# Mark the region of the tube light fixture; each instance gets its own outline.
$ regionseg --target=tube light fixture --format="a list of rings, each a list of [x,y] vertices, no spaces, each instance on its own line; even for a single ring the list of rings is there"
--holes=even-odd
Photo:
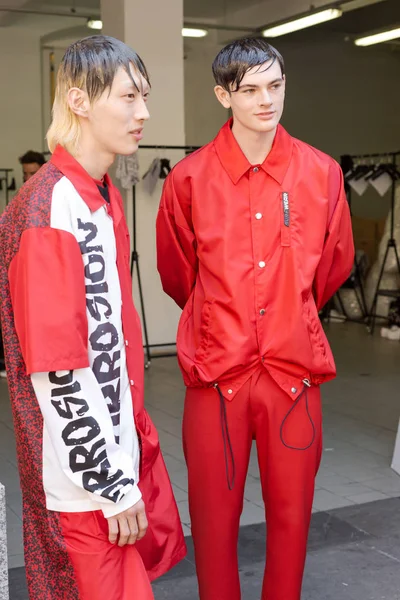
[[[262,33],[264,37],[278,37],[296,31],[310,27],[328,21],[341,17],[343,13],[338,9],[328,9],[322,11],[313,13],[299,18],[264,30]]]
[[[207,31],[203,29],[191,28],[183,28],[182,31],[182,36],[185,37],[200,38],[205,37],[208,33]]]
[[[208,33],[206,30],[194,28],[182,28],[182,36],[185,37],[201,38],[206,36]],[[102,20],[90,19],[87,22],[87,26],[92,29],[97,30],[101,30],[103,26]]]
[[[101,30],[103,26],[102,20],[90,19],[87,21],[87,26],[91,29],[97,30]]]
[[[400,38],[400,27],[397,28],[374,34],[364,37],[356,39],[354,43],[358,46],[368,46]]]

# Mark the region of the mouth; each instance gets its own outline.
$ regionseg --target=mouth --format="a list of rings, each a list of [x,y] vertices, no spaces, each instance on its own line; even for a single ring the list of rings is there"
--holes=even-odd
[[[143,137],[143,128],[139,128],[139,129],[134,130],[129,133],[138,141],[140,141]]]
[[[275,111],[267,111],[265,112],[257,113],[256,116],[263,119],[269,119],[273,118],[276,113]]]

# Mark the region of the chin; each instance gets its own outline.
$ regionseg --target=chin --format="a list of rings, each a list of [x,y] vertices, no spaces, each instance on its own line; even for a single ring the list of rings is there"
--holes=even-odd
[[[278,120],[274,119],[273,120],[262,123],[258,122],[255,127],[256,131],[260,132],[261,133],[267,133],[271,132],[275,130],[279,122]]]
[[[136,142],[125,145],[119,149],[116,153],[117,154],[124,156],[128,156],[136,152],[138,149],[139,144]]]

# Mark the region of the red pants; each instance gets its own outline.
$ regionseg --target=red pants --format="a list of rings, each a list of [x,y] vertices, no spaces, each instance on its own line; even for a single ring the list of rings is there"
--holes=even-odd
[[[247,382],[232,401],[225,401],[228,425],[235,463],[236,476],[233,491],[228,489],[221,420],[219,395],[217,389],[187,389],[183,426],[184,448],[189,478],[189,505],[200,596],[200,600],[241,600],[237,548],[240,516],[243,506],[244,489],[252,440],[256,441],[263,497],[266,509],[267,535],[267,558],[261,600],[300,600],[308,533],[312,509],[315,478],[320,462],[322,445],[320,392],[318,387],[309,388],[284,422],[285,417],[294,405],[293,400],[278,387],[265,369],[261,368]],[[312,440],[312,444],[307,450],[291,449],[287,447],[306,448]]]
[[[63,536],[75,573],[80,600],[138,600],[154,600],[150,582],[141,558],[135,546],[129,545],[122,547],[111,544],[108,540],[108,523],[101,511],[81,513],[61,513],[60,517]]]

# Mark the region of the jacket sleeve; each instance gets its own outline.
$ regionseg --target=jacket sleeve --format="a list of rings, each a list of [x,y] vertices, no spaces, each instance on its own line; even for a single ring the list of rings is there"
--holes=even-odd
[[[68,232],[50,228],[34,228],[23,232],[18,253],[12,260],[9,270],[9,281],[15,326],[22,353],[51,442],[64,474],[77,486],[84,489],[92,500],[98,503],[106,518],[115,515],[136,503],[142,497],[134,479],[133,457],[123,451],[115,439],[112,420],[103,392],[89,364],[84,266],[78,244],[74,236]]]
[[[354,262],[354,247],[350,212],[344,189],[342,172],[338,164],[334,163],[329,175],[329,206],[328,225],[322,255],[316,273],[314,281],[314,296],[319,311],[335,293],[350,275]]]
[[[164,291],[183,309],[190,296],[195,282],[197,270],[196,241],[191,220],[190,190],[187,184],[174,184],[174,170],[165,181],[158,214],[156,227],[157,245],[157,265]]]

